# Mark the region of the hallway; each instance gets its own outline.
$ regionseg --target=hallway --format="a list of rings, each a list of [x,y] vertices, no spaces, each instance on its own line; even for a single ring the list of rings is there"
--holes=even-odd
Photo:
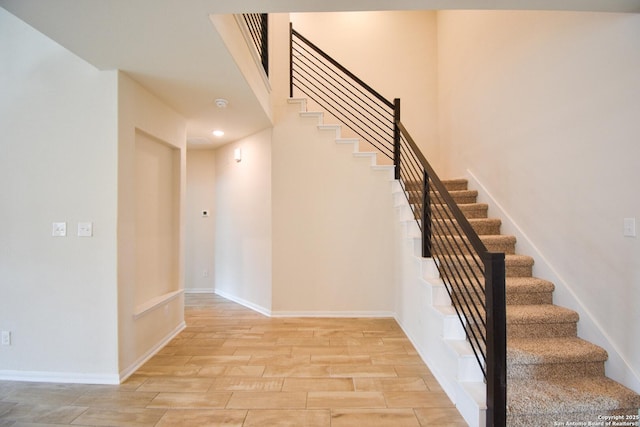
[[[187,328],[158,354],[120,386],[0,382],[0,426],[70,425],[115,426],[306,426],[312,427],[371,426],[462,426],[466,424],[393,319],[269,318],[213,294],[187,294],[185,313]]]

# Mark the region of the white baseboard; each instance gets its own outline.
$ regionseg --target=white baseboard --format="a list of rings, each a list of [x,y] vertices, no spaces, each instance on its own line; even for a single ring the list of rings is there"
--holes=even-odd
[[[72,372],[58,372],[36,371],[24,371],[0,370],[0,380],[12,381],[31,382],[62,383],[91,384],[100,384],[115,385],[120,383],[120,377],[116,374],[92,374]]]
[[[488,202],[490,213],[492,209],[502,221],[502,227],[503,233],[516,236],[518,247],[521,253],[529,255],[535,259],[534,273],[541,278],[552,282],[556,287],[554,294],[554,301],[559,305],[572,309],[579,314],[578,333],[580,337],[604,348],[608,353],[609,357],[606,363],[606,370],[607,376],[640,394],[640,374],[634,371],[630,364],[622,355],[617,345],[615,345],[600,323],[596,321],[592,314],[578,297],[572,286],[559,274],[557,270],[513,219],[487,189],[469,169],[467,172],[471,188],[478,190],[478,202]]]
[[[275,311],[271,313],[271,317],[306,317],[329,318],[395,318],[395,313],[387,311],[315,311],[312,310],[308,311]]]
[[[246,307],[262,314],[266,316],[271,317],[271,310],[267,309],[252,302],[228,293],[219,289],[215,289],[214,292],[217,295]]]
[[[213,294],[215,293],[215,289],[213,288],[185,288],[184,291],[185,294]]]
[[[179,325],[159,342],[139,358],[130,366],[120,372],[118,382],[115,384],[124,382],[130,376],[155,355],[175,337],[186,328],[186,324],[183,320]]]

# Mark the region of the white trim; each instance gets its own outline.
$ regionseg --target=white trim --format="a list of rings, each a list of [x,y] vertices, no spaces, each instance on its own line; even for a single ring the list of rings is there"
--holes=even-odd
[[[327,318],[395,318],[395,313],[387,311],[276,311],[272,313],[272,317],[304,317]]]
[[[93,374],[73,372],[58,372],[36,371],[24,371],[0,370],[0,380],[12,381],[35,382],[60,383],[95,384],[99,384],[116,385],[120,383],[119,375],[115,374]]]
[[[119,375],[119,381],[115,384],[122,383],[150,359],[154,356],[175,337],[186,328],[186,324],[184,320],[180,324],[163,339],[155,345],[139,358],[131,365],[127,368],[121,371]]]
[[[221,290],[214,289],[214,293],[224,298],[253,310],[262,314],[266,316],[271,317],[271,310],[265,308],[247,300],[240,298]]]
[[[213,294],[215,293],[215,289],[213,288],[185,288],[184,291],[185,294]]]
[[[135,312],[134,310],[133,316],[136,320],[151,311],[157,308],[163,304],[168,302],[180,295],[185,291],[181,289],[176,291],[171,292],[155,297],[148,301],[135,307]]]
[[[554,299],[559,304],[579,313],[578,332],[580,337],[604,348],[607,352],[609,357],[606,363],[606,375],[612,379],[640,393],[640,374],[636,372],[622,355],[618,348],[592,314],[584,305],[571,286],[565,281],[552,264],[542,253],[532,241],[487,189],[471,171],[467,170],[469,181],[473,183],[473,187],[478,190],[478,201],[489,202],[490,211],[495,210],[502,221],[502,231],[516,236],[518,246],[522,251],[535,259],[534,273],[555,284]]]

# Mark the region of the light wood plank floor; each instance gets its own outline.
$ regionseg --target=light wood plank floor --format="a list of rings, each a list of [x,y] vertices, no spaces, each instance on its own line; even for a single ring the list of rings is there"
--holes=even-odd
[[[304,426],[310,427],[377,426],[467,426],[438,384],[396,322],[390,319],[268,318],[215,295],[186,295],[186,329],[123,384],[116,386],[0,382],[0,427],[59,425],[92,426]]]

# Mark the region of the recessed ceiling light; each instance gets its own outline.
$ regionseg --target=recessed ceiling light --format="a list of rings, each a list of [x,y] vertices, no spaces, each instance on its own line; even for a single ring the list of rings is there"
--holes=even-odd
[[[221,137],[225,135],[224,131],[220,130],[214,130],[212,133],[213,135],[217,137]]]

